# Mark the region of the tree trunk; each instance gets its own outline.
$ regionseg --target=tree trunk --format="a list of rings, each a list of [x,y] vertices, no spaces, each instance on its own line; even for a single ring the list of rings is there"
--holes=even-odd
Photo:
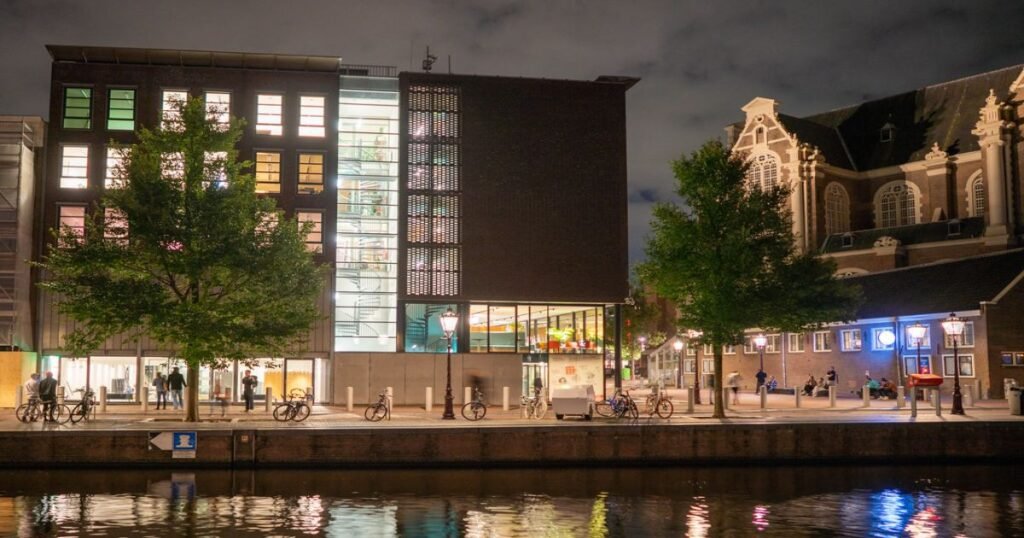
[[[200,366],[198,361],[187,361],[187,384],[186,391],[187,395],[186,404],[186,415],[184,420],[187,422],[199,422],[198,403],[198,395]]]
[[[715,386],[713,390],[718,392],[713,395],[714,407],[713,418],[725,419],[724,406],[725,393],[724,388],[722,345],[715,345],[713,350],[715,377]]]

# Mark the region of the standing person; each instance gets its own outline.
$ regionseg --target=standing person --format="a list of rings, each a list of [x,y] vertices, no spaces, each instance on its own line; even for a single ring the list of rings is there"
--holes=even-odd
[[[534,380],[534,385],[535,397],[539,398],[544,386],[542,378],[538,373]]]
[[[742,379],[738,371],[734,370],[728,375],[727,379],[726,384],[731,390],[733,395],[732,402],[734,404],[739,404],[739,399],[738,397],[740,385]]]
[[[243,392],[243,396],[245,403],[245,413],[254,409],[254,399],[255,391],[258,381],[257,377],[251,374],[251,370],[246,370],[243,379],[242,377]]]
[[[25,396],[27,400],[27,403],[32,404],[38,400],[38,389],[40,377],[38,373],[32,373],[24,385]]]
[[[57,380],[53,378],[52,371],[47,371],[43,380],[38,383],[38,392],[39,398],[44,405],[43,411],[44,417],[44,421],[51,422],[55,421],[53,414],[56,408],[57,398]]]
[[[760,368],[755,376],[757,381],[755,393],[760,394],[760,389],[765,383],[767,376],[767,374]]]
[[[161,402],[163,405],[162,409],[166,410],[167,398],[167,380],[161,372],[157,372],[152,384],[155,388],[157,397],[156,408],[157,410],[161,409]]]
[[[715,401],[716,393],[716,379],[714,373],[709,373],[711,374],[707,374],[707,380],[705,384],[710,390],[710,395],[709,404],[713,406]]]
[[[836,385],[838,377],[834,366],[830,366],[829,370],[828,370],[826,375],[827,379],[827,386],[832,386]]]
[[[174,367],[171,374],[168,375],[166,381],[167,386],[170,390],[173,408],[175,410],[183,409],[182,391],[187,385],[184,377],[179,371],[179,367]]]

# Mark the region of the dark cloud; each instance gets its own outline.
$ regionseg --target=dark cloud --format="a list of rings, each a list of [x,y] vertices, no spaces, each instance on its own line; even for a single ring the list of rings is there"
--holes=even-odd
[[[999,1],[838,0],[766,1],[478,1],[364,1],[176,0],[164,2],[117,1],[0,0],[0,113],[46,115],[49,69],[45,43],[255,51],[342,56],[347,62],[397,65],[401,69],[416,69],[428,44],[445,69],[450,54],[455,72],[588,79],[604,74],[640,75],[645,79],[628,93],[631,258],[641,257],[652,201],[674,199],[669,163],[705,140],[723,135],[722,127],[742,118],[739,108],[757,95],[776,98],[785,114],[804,115],[1001,67],[1024,62],[1024,46],[1020,39],[1024,3]]]

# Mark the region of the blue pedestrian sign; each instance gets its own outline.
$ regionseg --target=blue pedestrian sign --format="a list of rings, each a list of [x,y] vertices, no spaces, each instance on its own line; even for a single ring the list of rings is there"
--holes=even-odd
[[[172,458],[196,458],[197,436],[196,432],[174,432],[172,446]]]

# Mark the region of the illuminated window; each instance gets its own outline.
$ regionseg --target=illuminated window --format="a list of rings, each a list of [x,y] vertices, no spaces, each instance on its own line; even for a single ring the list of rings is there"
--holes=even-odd
[[[279,136],[283,134],[282,114],[283,104],[283,99],[282,95],[264,94],[257,95],[257,112],[256,133],[275,136]]]
[[[917,200],[916,189],[912,184],[902,181],[896,181],[883,186],[876,195],[876,212],[879,227],[884,228],[908,225],[917,223]]]
[[[300,96],[300,109],[299,136],[318,137],[325,137],[325,98],[318,96]]]
[[[813,350],[816,352],[827,352],[832,350],[832,335],[830,331],[818,331],[813,333]]]
[[[63,128],[70,129],[91,129],[91,88],[65,88],[64,93],[63,124]]]
[[[205,104],[208,121],[215,122],[220,130],[225,130],[229,127],[230,121],[230,103],[231,97],[230,93],[222,92],[205,92]]]
[[[108,95],[107,130],[123,130],[130,131],[134,130],[135,116],[135,90],[131,89],[109,89]]]
[[[892,327],[883,327],[879,328],[871,328],[872,342],[871,350],[875,351],[895,350],[895,334]]]
[[[84,239],[86,210],[85,206],[69,205],[62,205],[58,207],[58,224],[61,229],[70,229],[78,240]],[[62,241],[61,246],[70,246]]]
[[[206,179],[204,185],[212,185],[216,187],[225,187],[227,180],[227,172],[226,168],[227,152],[221,151],[216,152],[206,152],[204,155],[205,168],[206,168],[204,176]]]
[[[104,213],[104,239],[120,244],[127,244],[128,236],[128,223],[124,214],[119,210],[112,208],[105,208]]]
[[[126,149],[108,147],[106,150],[106,157],[104,185],[106,189],[119,188],[124,188],[124,171]]]
[[[907,344],[907,349],[916,349],[918,346],[918,341],[911,336],[909,325],[905,327],[905,333],[904,337]],[[925,325],[925,332],[923,337],[920,342],[920,347],[926,349],[930,348],[930,326]]]
[[[702,353],[703,351],[704,356],[712,356],[714,352],[713,347],[711,344],[703,344],[703,348]]]
[[[862,338],[860,329],[840,330],[841,342],[841,351],[860,351],[862,347]]]
[[[747,173],[748,182],[751,188],[759,188],[764,191],[766,191],[774,187],[778,181],[778,161],[773,155],[767,154],[760,154],[752,160]]]
[[[179,107],[184,105],[188,99],[188,95],[187,91],[181,90],[166,90],[162,92],[161,119],[162,128],[167,130],[180,131],[183,127]]]
[[[736,349],[735,345],[734,345],[728,344],[730,345],[724,345],[723,348],[723,354],[728,355],[735,355],[736,353]]]
[[[847,232],[850,228],[849,215],[849,198],[845,189],[839,183],[833,182],[825,188],[825,222],[826,234],[831,234]]]
[[[323,154],[309,153],[299,153],[298,192],[301,194],[314,194],[322,192],[324,185],[324,158]]]
[[[975,343],[974,324],[970,321],[964,323],[964,331],[957,341],[957,347],[964,348],[974,347]],[[947,334],[948,335],[944,335],[944,347],[947,349],[953,349],[953,337]]]
[[[256,154],[255,172],[256,188],[256,192],[261,193],[280,193],[280,172],[281,154],[277,152],[258,152]]]
[[[314,211],[298,211],[296,215],[298,223],[301,227],[306,223],[312,223],[312,227],[305,237],[305,242],[308,250],[317,253],[322,252],[323,248],[322,241],[322,212]]]
[[[765,353],[781,353],[781,336],[778,334],[767,334],[766,336],[766,340]]]
[[[162,154],[162,161],[161,165],[163,178],[181,185],[184,180],[185,173],[184,168],[184,157],[180,152]]]
[[[62,147],[62,164],[60,180],[60,187],[71,189],[83,189],[87,188],[88,180],[89,146],[85,145],[66,145]]]
[[[984,178],[979,171],[968,183],[969,214],[973,217],[980,217],[984,216],[985,210],[985,191]]]
[[[803,333],[791,333],[787,335],[788,343],[788,348],[790,352],[804,352],[805,348],[805,339]]]
[[[970,354],[958,354],[957,359],[959,362],[959,377],[974,377],[974,357]],[[943,373],[944,377],[954,377],[954,356],[951,354],[947,355],[943,355]]]

